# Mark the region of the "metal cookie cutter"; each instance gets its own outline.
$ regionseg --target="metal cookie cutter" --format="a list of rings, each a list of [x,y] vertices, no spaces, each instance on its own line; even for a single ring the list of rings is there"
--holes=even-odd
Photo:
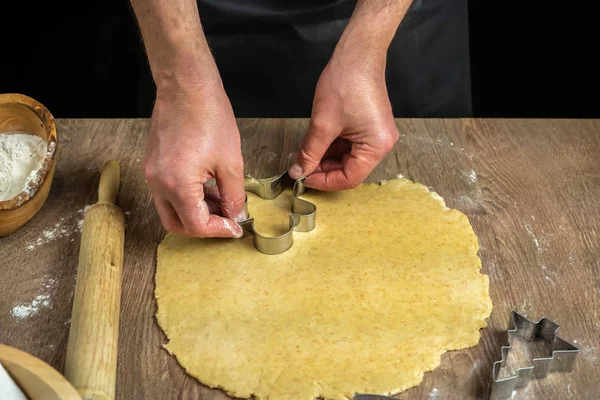
[[[269,178],[261,179],[254,178],[248,175],[245,176],[245,190],[255,194],[260,197],[268,200],[276,198],[286,187],[292,186],[292,201],[289,225],[289,230],[285,233],[279,236],[274,237],[264,236],[255,231],[254,226],[254,220],[251,216],[248,209],[248,203],[246,198],[245,209],[248,219],[239,223],[244,230],[244,236],[248,236],[253,235],[253,242],[256,249],[263,253],[270,255],[274,255],[282,253],[289,249],[293,243],[293,231],[308,232],[314,229],[316,222],[316,206],[309,202],[298,197],[307,192],[304,183],[304,178],[293,180],[286,172],[281,175]]]
[[[497,400],[510,399],[515,389],[526,387],[530,380],[544,378],[551,372],[571,372],[579,349],[557,336],[559,325],[544,317],[534,323],[523,316],[514,311],[511,314],[511,327],[508,331],[508,339],[509,345],[501,347],[502,359],[494,363],[490,388],[490,400]],[[498,379],[500,371],[505,364],[511,345],[511,339],[514,335],[530,342],[540,339],[551,345],[550,357],[544,358],[534,358],[531,366],[519,368],[514,375],[506,378]]]

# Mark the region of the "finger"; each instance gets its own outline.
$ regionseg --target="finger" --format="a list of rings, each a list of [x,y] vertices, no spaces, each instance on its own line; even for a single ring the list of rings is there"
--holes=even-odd
[[[210,214],[213,214],[222,216],[221,204],[221,200],[219,192],[217,187],[211,186],[204,184],[203,190],[204,188],[205,201],[209,209]]]
[[[205,201],[208,208],[210,214],[219,215],[217,216],[222,216],[221,204],[220,200],[214,200],[206,197]]]
[[[244,206],[246,198],[246,194],[244,186],[243,164],[237,165],[227,165],[225,164],[216,170],[216,180],[220,197],[220,203],[223,216],[238,222],[246,219]]]
[[[172,205],[167,201],[161,198],[155,198],[155,203],[158,214],[162,225],[166,231],[171,233],[178,234],[184,234],[184,230],[183,225],[180,220]]]
[[[204,183],[203,188],[205,199],[212,199],[220,202],[221,197],[219,191],[218,187],[214,186],[209,186],[205,184]]]
[[[302,177],[310,175],[318,166],[329,147],[340,132],[333,124],[321,122],[312,118],[310,124],[299,151],[296,156],[295,164],[291,166],[288,172],[289,176],[294,179],[298,179]]]
[[[321,172],[328,172],[337,169],[343,169],[343,164],[342,159],[344,155],[350,153],[351,149],[351,142],[345,139],[339,137],[335,139],[326,152],[318,167],[312,173]]]
[[[377,165],[380,160],[376,157],[358,157],[352,154],[348,154],[344,159],[342,169],[335,169],[310,175],[306,179],[304,184],[308,187],[325,191],[331,191],[351,189],[358,187]]]
[[[343,161],[339,159],[324,159],[313,173],[313,174],[321,172],[327,172],[338,169],[343,169]]]
[[[344,154],[350,153],[352,148],[352,144],[349,140],[338,137],[334,140],[325,153],[322,160],[329,159],[337,159],[341,160]]]
[[[230,219],[211,214],[209,207],[205,200],[202,185],[195,185],[195,186],[173,193],[170,200],[184,228],[185,233],[190,236],[201,237],[231,237],[240,238],[243,234],[242,228],[236,223]]]

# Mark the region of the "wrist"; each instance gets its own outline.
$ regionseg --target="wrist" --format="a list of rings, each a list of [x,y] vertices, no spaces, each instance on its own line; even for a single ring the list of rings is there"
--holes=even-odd
[[[355,77],[352,79],[358,79],[357,84],[385,79],[385,74],[387,55],[387,51],[374,46],[370,46],[353,34],[343,35],[340,39],[335,49],[329,62],[329,68],[335,71],[334,74],[341,77]]]
[[[332,57],[332,61],[336,64],[343,66],[352,68],[357,67],[372,72],[384,72],[386,64],[388,47],[390,42],[387,38],[376,32],[373,32],[371,27],[362,20],[364,18],[355,17],[355,19],[350,21],[339,40],[334,50]]]
[[[169,58],[168,62],[153,69],[153,76],[157,89],[157,93],[168,93],[174,91],[179,91],[188,89],[199,90],[222,87],[222,82],[215,63],[210,54],[207,56],[193,56],[185,55],[181,56],[175,55]]]
[[[387,54],[388,49],[399,25],[407,11],[412,0],[358,0],[357,5],[334,51],[334,57],[347,62],[355,62],[369,65],[381,69],[385,69]]]
[[[330,63],[337,69],[347,70],[348,69],[359,69],[367,73],[377,74],[385,72],[387,57],[387,49],[372,43],[368,43],[353,35],[348,35],[340,39],[332,55]]]
[[[169,105],[169,106],[178,105],[185,108],[190,107],[198,107],[198,104],[208,105],[226,96],[225,92],[223,87],[217,84],[208,84],[204,82],[198,82],[194,79],[184,82],[177,82],[157,88],[156,95],[156,104]]]

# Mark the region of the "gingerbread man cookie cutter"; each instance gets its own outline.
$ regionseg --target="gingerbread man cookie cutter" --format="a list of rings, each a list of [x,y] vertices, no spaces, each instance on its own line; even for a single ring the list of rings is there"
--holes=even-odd
[[[245,210],[248,218],[238,224],[244,229],[244,237],[249,236],[253,236],[253,242],[256,249],[265,254],[272,255],[280,254],[288,250],[293,244],[293,231],[308,232],[314,229],[316,225],[316,206],[309,202],[300,198],[306,191],[304,184],[304,178],[293,180],[286,172],[280,175],[268,178],[260,179],[245,175],[245,190],[267,200],[273,199],[280,195],[286,187],[292,187],[292,197],[291,212],[289,216],[289,230],[285,233],[279,236],[266,236],[256,232],[254,225],[254,219],[251,215],[248,208],[248,202],[246,197]]]

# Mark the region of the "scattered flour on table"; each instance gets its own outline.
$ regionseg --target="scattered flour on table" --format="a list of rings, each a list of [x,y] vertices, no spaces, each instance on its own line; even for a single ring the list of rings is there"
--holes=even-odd
[[[72,236],[75,234],[79,234],[82,232],[83,228],[85,214],[92,205],[88,205],[79,210],[74,214],[63,217],[51,227],[45,230],[35,239],[29,242],[25,246],[27,250],[33,250],[59,239]],[[127,218],[131,215],[131,211],[125,211],[124,213]],[[72,242],[76,239],[72,237],[70,241]]]
[[[52,308],[50,293],[52,292],[56,283],[56,279],[47,277],[43,280],[42,292],[35,297],[31,302],[17,304],[12,308],[11,313],[14,318],[18,320],[23,320],[38,314],[40,310],[50,308]]]
[[[531,226],[529,223],[525,222],[524,227],[528,235],[532,238],[539,256],[541,257],[539,261],[542,269],[545,273],[549,273],[547,266],[544,264],[542,256],[544,250],[537,236],[535,235]],[[554,280],[548,275],[545,275],[544,278],[552,284],[555,284]],[[532,220],[536,220],[534,216],[532,216]]]
[[[597,364],[600,356],[600,352],[598,348],[594,347],[583,347],[580,349],[580,353],[582,357],[582,358],[586,358],[590,364],[595,365]],[[575,343],[577,343],[576,340]]]
[[[556,284],[556,272],[552,264],[545,264],[549,260],[547,257],[547,253],[552,251],[553,242],[565,240],[565,230],[562,225],[558,225],[558,229],[553,229],[550,233],[544,232],[543,228],[540,233],[536,234],[530,223],[526,222],[524,224],[524,228],[528,236],[530,236],[536,249],[537,255],[537,261],[543,272],[545,280],[552,284]],[[574,260],[572,256],[572,250],[569,253],[569,262],[571,265]],[[536,220],[536,217],[531,214],[531,220],[533,224]]]
[[[88,205],[83,208],[84,209],[79,210],[80,218],[77,222],[77,230],[80,234],[82,232],[83,228],[85,214],[91,206],[92,205]]]
[[[469,179],[471,183],[477,183],[478,179],[477,173],[473,170],[472,169],[469,175]]]
[[[26,248],[29,250],[33,250],[40,246],[42,246],[60,238],[69,237],[76,233],[81,233],[83,226],[84,216],[90,205],[89,205],[77,211],[77,213],[69,217],[61,217],[59,221],[53,226],[45,230],[34,240],[26,244]],[[73,237],[70,241],[74,241]]]
[[[34,135],[14,132],[16,133],[0,134],[0,201],[4,201],[11,200],[24,190],[25,190],[30,182],[35,179],[38,171],[42,166],[47,152],[47,143],[41,138]]]
[[[262,154],[260,158],[265,160],[267,162],[265,163],[270,163],[277,159],[277,154],[273,152],[266,152]]]
[[[535,236],[530,225],[526,222],[524,226],[527,233],[533,240],[537,250],[540,251],[542,251],[538,238]]]

